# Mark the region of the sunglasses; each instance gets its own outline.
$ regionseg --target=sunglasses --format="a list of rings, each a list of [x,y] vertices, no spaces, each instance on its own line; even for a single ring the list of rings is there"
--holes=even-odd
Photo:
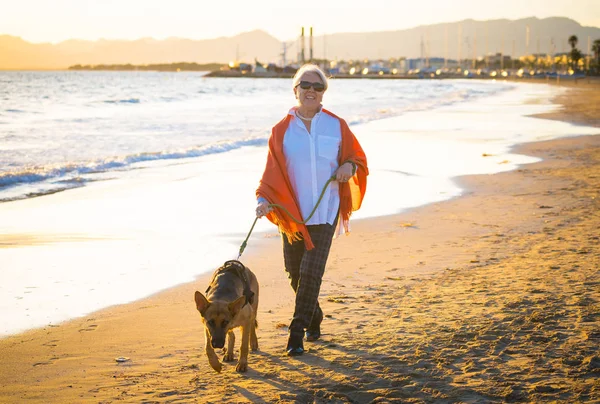
[[[317,82],[301,81],[296,87],[300,86],[301,89],[307,90],[311,88],[311,87],[317,92],[322,92],[325,90],[325,86],[323,83]]]

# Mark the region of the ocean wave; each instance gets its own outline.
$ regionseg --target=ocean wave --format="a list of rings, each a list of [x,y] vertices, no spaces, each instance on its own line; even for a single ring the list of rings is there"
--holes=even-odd
[[[5,202],[10,202],[19,200],[32,198],[49,195],[68,190],[84,186],[84,184],[76,184],[71,186],[61,186],[63,187],[58,186],[54,188],[50,188],[42,190],[37,191],[29,192],[22,194],[5,197],[0,197],[0,203]]]
[[[395,107],[391,106],[376,110],[369,113],[350,116],[347,120],[349,126],[358,125],[385,118],[389,118],[402,115],[408,112],[413,112],[424,111],[451,105],[462,102],[470,101],[481,96],[490,96],[513,88],[509,86],[504,86],[493,89],[480,90],[474,89],[458,89],[447,94],[443,97],[424,98],[413,102],[409,100],[405,105]],[[408,101],[401,97],[398,101]]]
[[[172,97],[166,96],[162,96],[158,98],[161,102],[175,102],[180,101],[186,97],[178,97],[170,96]]]
[[[137,104],[141,103],[141,100],[138,98],[131,98],[129,99],[109,100],[105,100],[104,103],[115,104]]]
[[[59,184],[81,185],[90,180],[82,176],[116,170],[127,170],[140,163],[161,160],[168,160],[201,157],[207,155],[223,153],[247,146],[267,146],[267,137],[252,137],[235,141],[225,141],[179,151],[165,151],[142,153],[119,157],[110,158],[88,162],[72,163],[56,166],[28,167],[19,171],[11,171],[0,174],[0,190],[19,185],[39,183],[44,181]]]

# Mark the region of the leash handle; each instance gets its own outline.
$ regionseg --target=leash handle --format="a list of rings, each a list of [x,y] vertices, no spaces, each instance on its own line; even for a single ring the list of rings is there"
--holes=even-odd
[[[269,204],[268,207],[277,207],[285,211],[290,218],[294,221],[299,224],[305,224],[311,219],[320,203],[322,199],[327,188],[331,181],[335,180],[336,176],[332,175],[328,180],[324,186],[322,190],[318,200],[313,209],[309,215],[304,221],[300,221],[293,216],[285,207],[278,204]],[[246,238],[243,242],[240,248],[237,260],[239,260],[245,249],[247,245],[247,242],[254,228],[256,223],[259,218],[256,217],[248,234]]]

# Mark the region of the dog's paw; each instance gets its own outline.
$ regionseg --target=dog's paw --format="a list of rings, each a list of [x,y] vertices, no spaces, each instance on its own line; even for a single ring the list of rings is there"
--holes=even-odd
[[[234,360],[234,356],[233,353],[226,352],[223,358],[224,363],[225,362],[232,362]]]
[[[254,344],[249,344],[251,345],[250,347],[252,351],[258,351],[259,347],[258,348],[258,343]]]
[[[220,373],[222,369],[222,364],[218,361],[214,362],[210,362],[210,366],[217,372]]]
[[[247,370],[247,362],[238,362],[238,363],[236,367],[236,371],[239,372],[246,372]]]

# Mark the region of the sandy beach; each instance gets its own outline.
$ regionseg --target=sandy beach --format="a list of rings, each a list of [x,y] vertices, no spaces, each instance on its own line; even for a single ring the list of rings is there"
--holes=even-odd
[[[212,403],[316,403],[600,402],[600,218],[600,136],[586,136],[526,144],[513,152],[540,157],[543,161],[500,174],[463,177],[457,180],[467,190],[462,197],[417,208],[398,215],[353,221],[351,234],[334,241],[320,296],[325,316],[320,341],[304,343],[308,353],[292,359],[284,355],[288,324],[293,308],[293,294],[284,272],[279,238],[275,231],[254,240],[241,260],[256,273],[261,286],[258,319],[259,352],[250,353],[248,373],[235,373],[235,362],[225,364],[220,375],[211,369],[204,353],[203,327],[193,301],[194,290],[205,291],[210,275],[130,304],[116,306],[79,319],[0,339],[0,402],[75,403],[79,402]],[[600,128],[600,85],[580,82],[556,100],[563,108],[538,119],[558,119]],[[21,238],[20,243],[37,242]]]

